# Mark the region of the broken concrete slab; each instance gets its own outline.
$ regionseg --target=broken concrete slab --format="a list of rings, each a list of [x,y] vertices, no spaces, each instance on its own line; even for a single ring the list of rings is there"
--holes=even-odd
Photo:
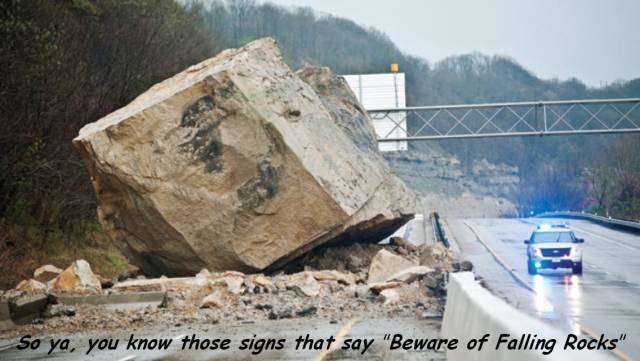
[[[48,295],[31,295],[29,296],[22,296],[9,301],[10,310],[11,314],[11,318],[15,324],[26,324],[41,316],[48,303]]]
[[[401,256],[392,253],[382,248],[374,257],[371,262],[367,283],[372,284],[390,281],[391,277],[406,269],[412,268],[418,265],[417,263]]]
[[[148,306],[157,307],[165,303],[166,297],[166,292],[135,292],[133,293],[115,293],[100,295],[63,295],[57,296],[58,303],[64,305],[75,306],[83,304],[98,305],[102,305],[112,309],[133,309],[142,308]]]
[[[4,331],[12,329],[16,326],[12,319],[11,320],[11,315],[9,306],[9,302],[6,300],[0,300],[0,331]]]
[[[413,217],[416,196],[392,172],[378,151],[371,121],[345,82],[326,69],[312,70],[295,74],[286,66],[274,39],[260,39],[238,49],[228,50],[156,85],[124,107],[81,129],[74,142],[85,160],[99,204],[98,215],[103,228],[133,263],[138,265],[149,275],[191,276],[206,266],[210,271],[235,270],[253,272],[283,264],[324,243],[343,241],[379,241]]]
[[[183,277],[181,278],[166,278],[144,279],[139,279],[120,282],[115,284],[111,289],[115,292],[164,292],[170,289],[186,289],[197,290],[212,287],[212,280],[201,277]]]
[[[113,285],[112,290],[115,292],[163,292],[167,290],[167,284],[170,282],[168,278],[165,279],[159,278],[157,279],[153,279],[131,280],[119,282]],[[180,278],[180,280],[186,280],[189,278]],[[207,284],[210,282],[206,281],[204,282]],[[178,280],[177,278],[172,280]]]

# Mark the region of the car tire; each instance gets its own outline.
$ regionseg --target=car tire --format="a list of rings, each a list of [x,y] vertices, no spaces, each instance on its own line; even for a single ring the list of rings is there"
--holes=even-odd
[[[527,263],[528,268],[528,272],[530,275],[534,275],[537,274],[537,270],[533,262],[529,260]]]
[[[575,263],[572,268],[572,273],[575,274],[581,275],[583,273],[582,268],[582,261]]]

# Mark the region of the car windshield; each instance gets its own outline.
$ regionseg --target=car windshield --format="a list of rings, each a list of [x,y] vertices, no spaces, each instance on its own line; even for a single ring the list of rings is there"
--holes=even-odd
[[[573,238],[570,232],[534,232],[532,239],[533,243],[542,243],[563,242],[572,242]]]

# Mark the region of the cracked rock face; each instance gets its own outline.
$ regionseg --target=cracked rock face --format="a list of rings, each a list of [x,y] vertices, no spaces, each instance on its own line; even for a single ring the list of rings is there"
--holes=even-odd
[[[391,171],[375,148],[375,139],[370,121],[345,83],[326,69],[310,69],[295,74],[285,65],[275,41],[268,38],[255,41],[242,48],[227,50],[156,85],[124,107],[81,129],[74,143],[85,159],[98,200],[98,216],[102,225],[131,261],[149,274],[193,275],[201,269],[252,272],[283,264],[321,244],[331,241],[377,241],[387,236],[411,218],[415,208],[415,197]]]

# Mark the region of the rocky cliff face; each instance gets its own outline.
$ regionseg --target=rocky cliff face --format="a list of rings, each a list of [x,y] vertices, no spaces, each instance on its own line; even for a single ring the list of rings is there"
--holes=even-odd
[[[385,157],[395,173],[415,190],[422,194],[423,209],[427,212],[436,210],[448,216],[455,217],[487,217],[516,216],[517,212],[515,204],[520,184],[518,168],[504,164],[494,164],[484,160],[476,162],[469,167],[463,167],[460,161],[454,156],[440,151],[427,151],[391,152],[385,153]]]
[[[479,195],[487,195],[515,200],[520,182],[518,168],[504,164],[496,164],[483,160],[476,162],[469,167],[463,167],[460,161],[455,156],[433,150],[429,152],[425,151],[419,152],[391,152],[385,153],[385,157],[396,174],[415,189],[427,193],[432,192],[453,195],[469,192]]]
[[[283,263],[323,243],[341,240],[377,240],[385,237],[411,218],[415,208],[414,194],[393,174],[377,151],[370,121],[346,85],[324,68],[294,74],[285,64],[273,39],[261,39],[239,49],[228,50],[154,86],[125,107],[81,129],[74,142],[86,161],[99,204],[98,214],[102,225],[130,259],[147,273],[174,275],[193,274],[201,269],[255,271]]]

